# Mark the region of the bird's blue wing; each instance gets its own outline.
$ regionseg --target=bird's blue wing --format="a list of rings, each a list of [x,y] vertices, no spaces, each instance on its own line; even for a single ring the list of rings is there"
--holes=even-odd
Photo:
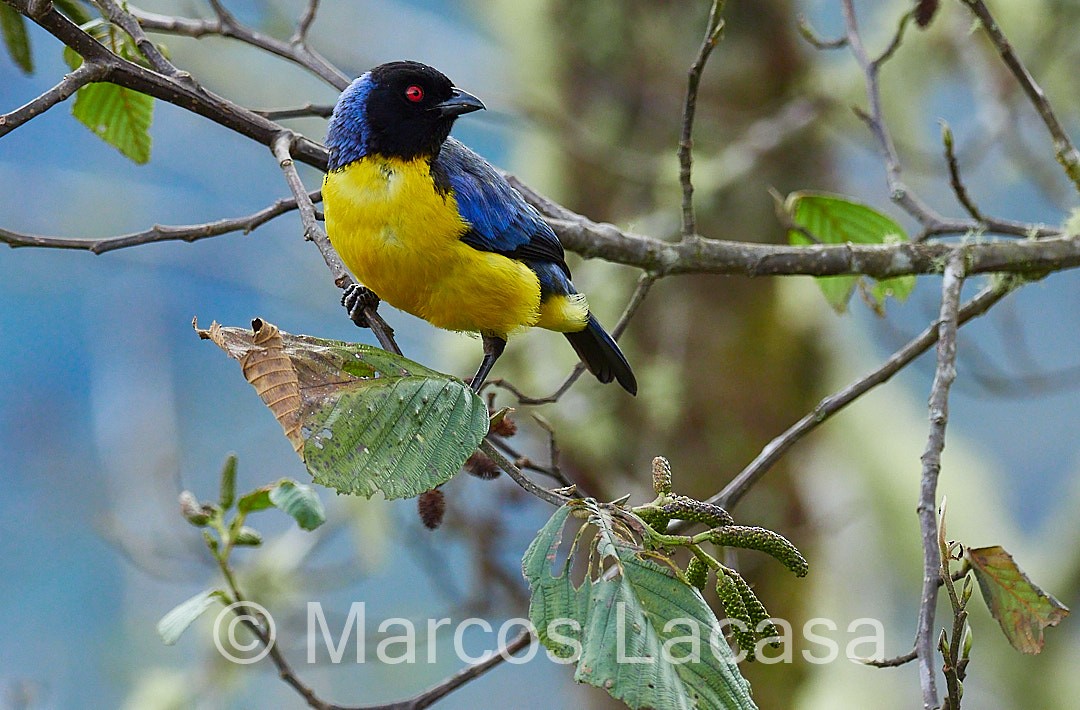
[[[495,252],[524,261],[556,265],[569,278],[570,274],[565,262],[563,247],[554,233],[541,216],[486,160],[453,138],[448,138],[432,166],[436,181],[448,186],[456,199],[460,214],[470,226],[470,230],[461,237],[462,241],[478,250]]]

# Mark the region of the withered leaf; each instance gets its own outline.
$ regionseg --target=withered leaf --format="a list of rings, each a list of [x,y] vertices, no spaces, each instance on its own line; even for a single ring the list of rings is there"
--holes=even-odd
[[[1035,585],[1019,567],[1011,555],[1000,546],[979,548],[966,548],[965,557],[971,566],[985,601],[992,615],[996,619],[1012,646],[1023,653],[1032,654],[1040,653],[1044,645],[1044,629],[1049,626],[1056,626],[1070,611],[1056,599]]]
[[[389,499],[414,497],[449,480],[475,450],[488,428],[487,406],[462,381],[372,346],[289,334],[260,319],[253,320],[251,330],[213,324],[206,330],[195,329],[201,338],[209,339],[241,364],[243,374],[280,423],[287,437],[315,480],[338,491],[368,496],[380,491]]]

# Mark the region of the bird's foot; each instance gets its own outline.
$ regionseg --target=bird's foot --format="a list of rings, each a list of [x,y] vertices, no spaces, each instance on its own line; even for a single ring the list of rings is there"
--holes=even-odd
[[[371,290],[354,282],[345,288],[340,302],[345,308],[354,324],[362,328],[369,328],[370,324],[364,310],[370,309],[376,310],[380,302],[379,297]]]

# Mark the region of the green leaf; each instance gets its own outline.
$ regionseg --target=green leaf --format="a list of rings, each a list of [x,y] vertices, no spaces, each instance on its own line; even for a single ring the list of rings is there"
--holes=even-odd
[[[79,89],[73,109],[73,115],[93,132],[137,164],[145,164],[150,159],[151,139],[149,132],[153,111],[153,98],[143,93],[108,83],[91,83]]]
[[[816,192],[802,191],[791,193],[784,202],[783,209],[792,224],[803,229],[823,244],[885,244],[908,240],[903,228],[889,217],[867,206],[839,195]],[[844,313],[856,287],[867,283],[865,277],[850,275],[818,277],[818,283],[828,303],[839,313]],[[888,296],[902,302],[907,298],[915,284],[915,276],[901,276],[879,281],[871,288],[864,289],[873,308],[880,314]],[[788,232],[789,243],[796,245],[807,245],[815,243],[807,234],[797,229]]]
[[[53,0],[54,5],[64,14],[76,24],[82,25],[90,21],[90,15],[78,0]]]
[[[9,54],[15,64],[27,75],[32,74],[34,69],[29,37],[26,29],[24,17],[7,4],[0,4],[0,28]]]
[[[681,582],[669,567],[649,557],[593,500],[578,500],[559,508],[535,539],[523,558],[523,572],[531,588],[530,617],[540,640],[557,658],[577,660],[575,680],[599,687],[632,708],[753,710],[749,685],[740,673],[718,622],[698,590]],[[618,574],[587,575],[580,586],[575,587],[568,573],[576,551],[576,541],[559,575],[553,575],[551,568],[561,542],[563,527],[571,511],[587,514],[590,523],[598,529],[588,558],[598,566],[611,559]],[[677,640],[692,635],[700,640],[700,652],[692,655],[690,642]]]
[[[1013,647],[1026,654],[1039,654],[1044,644],[1043,630],[1049,626],[1056,626],[1069,612],[1068,608],[1034,584],[1020,568],[1010,554],[1000,546],[981,548],[966,548],[964,554],[976,577],[985,603]]]
[[[277,418],[297,453],[302,457],[315,481],[343,493],[371,496],[380,491],[388,499],[414,497],[449,480],[476,449],[488,429],[487,405],[461,381],[372,346],[281,333],[274,325],[256,319],[251,330],[223,327],[214,323],[208,331],[198,331],[240,362],[245,376]]]
[[[325,512],[320,500],[312,488],[289,480],[283,480],[269,491],[269,499],[275,506],[295,519],[298,525],[305,530],[313,530],[325,522]]]
[[[239,512],[245,514],[274,507],[270,499],[270,491],[278,484],[274,484],[259,488],[240,497],[237,503],[237,508]]]
[[[158,633],[166,645],[173,645],[190,625],[218,600],[226,602],[227,598],[224,592],[218,589],[204,591],[179,604],[162,617],[156,627]]]

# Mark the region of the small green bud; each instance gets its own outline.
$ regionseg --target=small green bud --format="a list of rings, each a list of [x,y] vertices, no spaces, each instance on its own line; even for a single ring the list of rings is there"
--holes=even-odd
[[[233,544],[237,546],[258,546],[262,544],[263,540],[262,536],[256,529],[246,526],[242,526],[235,534],[233,538]]]
[[[207,525],[211,519],[212,511],[210,507],[202,505],[193,493],[185,490],[179,494],[179,503],[182,516],[191,524],[195,526],[200,527]]]
[[[203,534],[204,540],[207,546],[212,552],[216,554],[219,548],[218,540],[214,538],[208,530],[203,529]]]
[[[235,499],[235,488],[237,468],[237,456],[230,453],[227,457],[222,469],[220,481],[220,492],[219,505],[223,510],[227,510],[232,506]]]
[[[974,587],[972,578],[969,574],[964,580],[964,584],[961,593],[960,600],[960,604],[962,608],[966,606],[971,597]]]
[[[946,659],[948,658],[949,650],[949,645],[946,630],[942,628],[938,640],[938,649]]]
[[[973,633],[970,625],[965,625],[965,633],[962,646],[961,655],[961,660],[962,658],[964,663],[969,657],[973,642]]]

